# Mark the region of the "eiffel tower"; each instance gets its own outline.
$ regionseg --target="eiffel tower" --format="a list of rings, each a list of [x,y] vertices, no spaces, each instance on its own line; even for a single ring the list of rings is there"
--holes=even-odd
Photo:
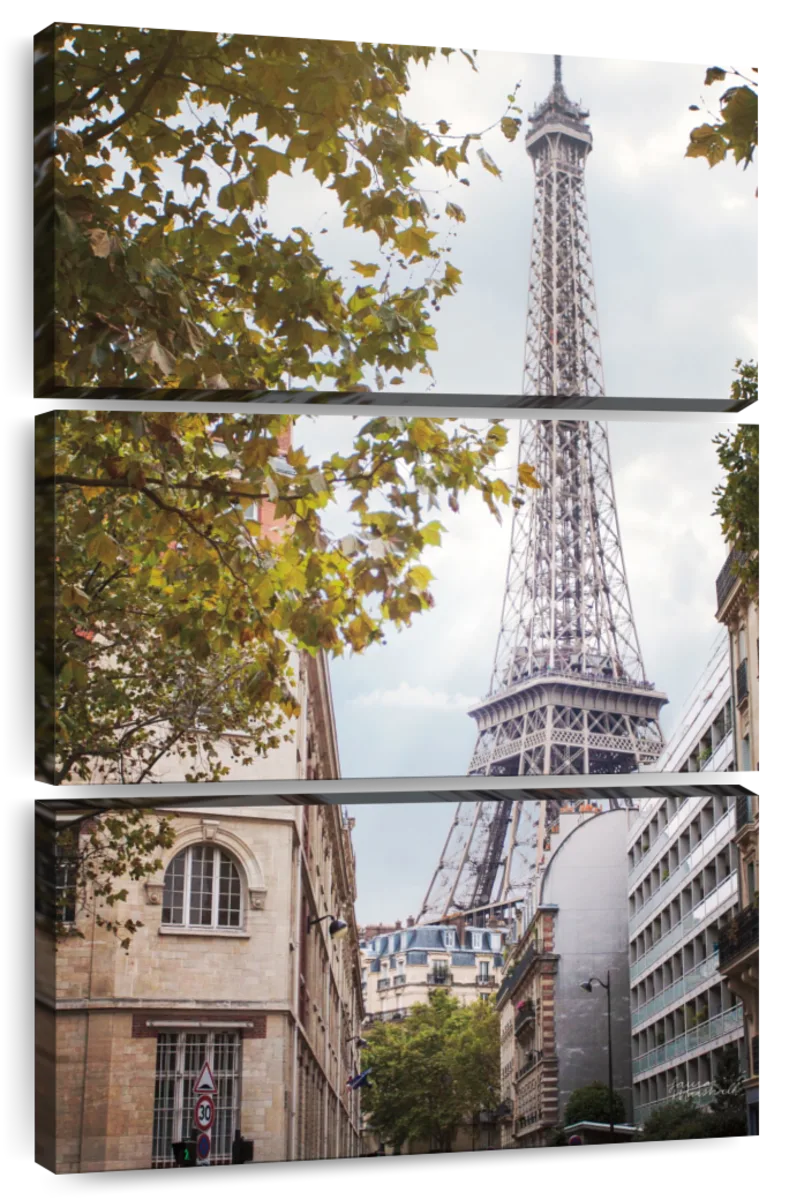
[[[540,485],[527,504],[514,509],[505,594],[489,692],[470,712],[478,724],[478,735],[468,775],[488,776],[627,774],[655,762],[664,746],[658,716],[668,697],[647,680],[633,614],[622,549],[606,426],[598,421],[540,420],[520,423],[518,462],[532,465]],[[535,167],[535,194],[523,383],[523,395],[572,397],[578,407],[605,394],[585,196],[585,164],[593,144],[585,109],[569,100],[563,86],[561,56],[554,57],[554,83],[548,98],[530,114],[525,145]],[[587,789],[570,788],[562,799],[537,801],[477,792],[458,805],[439,864],[424,900],[420,920],[435,921],[462,910],[480,921],[504,916],[508,906],[534,889],[550,848],[551,832],[562,809],[582,813],[589,810]],[[628,801],[604,798],[600,807],[615,807]]]

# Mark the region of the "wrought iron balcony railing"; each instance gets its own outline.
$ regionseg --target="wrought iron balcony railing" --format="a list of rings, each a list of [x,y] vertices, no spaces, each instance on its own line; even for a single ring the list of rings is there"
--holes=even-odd
[[[433,973],[427,975],[427,985],[432,987],[443,986],[451,986],[453,981],[453,977],[451,973],[441,973],[439,974]]]
[[[736,672],[736,697],[738,706],[749,696],[748,672],[747,668],[748,662],[747,657],[738,666]]]
[[[736,565],[745,560],[745,555],[739,551],[731,550],[716,580],[716,588],[717,606],[719,610],[738,581],[738,577],[735,569]]]
[[[483,987],[492,987],[494,983],[493,977],[489,975],[478,974],[476,977],[476,985]]]
[[[514,1030],[516,1037],[525,1027],[533,1025],[535,1018],[535,1012],[534,1005],[528,1000],[522,1009],[516,1011],[514,1026]]]
[[[751,905],[736,914],[720,928],[718,941],[719,951],[719,968],[723,973],[739,958],[745,953],[758,947],[759,939],[759,910],[757,905]]]
[[[533,962],[542,951],[542,943],[536,938],[528,947],[518,962],[509,969],[497,993],[497,1002],[502,1000],[520,981],[530,968]]]

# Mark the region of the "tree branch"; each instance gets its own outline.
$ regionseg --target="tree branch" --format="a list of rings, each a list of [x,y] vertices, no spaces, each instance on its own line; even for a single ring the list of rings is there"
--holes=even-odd
[[[181,37],[180,32],[176,32],[171,35],[157,64],[144,84],[140,88],[130,106],[114,120],[98,126],[82,137],[83,148],[87,148],[112,133],[122,125],[131,119],[139,112],[155,85],[162,77],[174,54]]]

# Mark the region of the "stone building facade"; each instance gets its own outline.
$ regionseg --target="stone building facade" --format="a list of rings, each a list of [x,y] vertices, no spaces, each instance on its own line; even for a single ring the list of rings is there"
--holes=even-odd
[[[175,1166],[171,1143],[193,1136],[194,1083],[207,1060],[217,1083],[210,1165],[229,1163],[235,1130],[254,1143],[253,1162],[355,1156],[361,1151],[359,1092],[348,1089],[347,1080],[358,1072],[363,1008],[358,940],[354,917],[355,872],[350,823],[339,806],[306,806],[277,802],[268,807],[232,807],[232,803],[214,808],[167,807],[177,837],[155,877],[120,881],[129,893],[118,915],[141,923],[126,954],[117,936],[99,927],[90,906],[74,913],[73,929],[55,947],[51,925],[42,912],[37,920],[37,1161],[59,1173]],[[346,924],[332,937],[329,917]],[[41,807],[39,825],[53,816]]]
[[[728,634],[731,683],[734,711],[734,744],[735,766],[739,771],[756,770],[759,766],[759,603],[750,596],[735,569],[738,552],[731,550],[716,580],[717,620],[726,627]]]

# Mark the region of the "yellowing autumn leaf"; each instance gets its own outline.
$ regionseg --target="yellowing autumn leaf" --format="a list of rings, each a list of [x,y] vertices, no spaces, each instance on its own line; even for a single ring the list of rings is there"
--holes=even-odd
[[[96,257],[105,258],[109,256],[112,246],[110,238],[106,231],[101,229],[92,229],[88,235],[92,252]]]
[[[520,463],[518,467],[518,480],[521,485],[531,488],[539,489],[541,485],[536,478],[534,467],[527,463]]]

